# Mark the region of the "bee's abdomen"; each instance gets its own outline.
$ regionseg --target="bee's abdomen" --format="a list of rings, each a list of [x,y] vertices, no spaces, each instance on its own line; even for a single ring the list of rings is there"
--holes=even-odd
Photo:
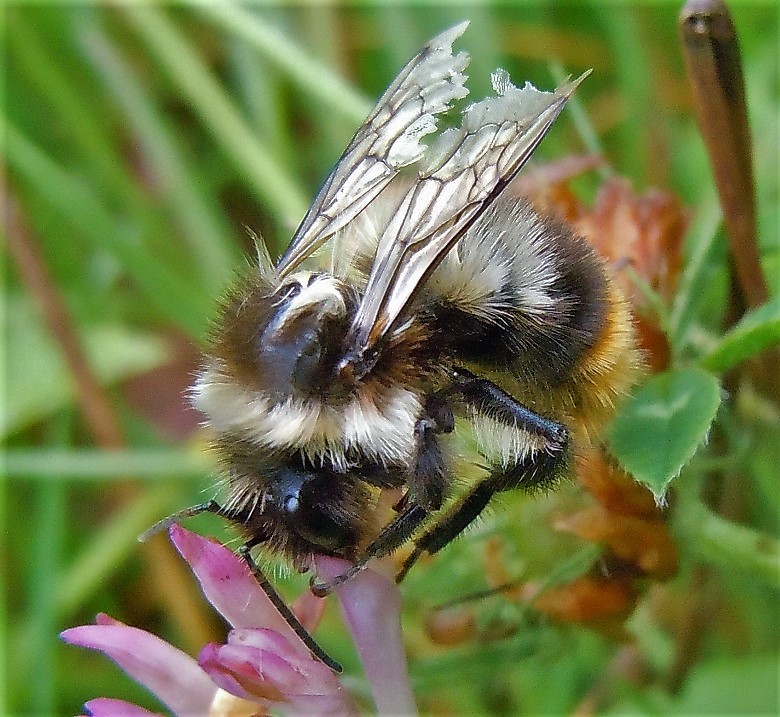
[[[588,243],[556,219],[540,216],[524,201],[510,197],[502,198],[474,225],[435,272],[429,284],[432,320],[448,338],[448,349],[457,359],[482,367],[494,375],[507,372],[520,384],[528,402],[548,407],[561,418],[584,414],[583,421],[588,430],[601,424],[633,380],[637,361],[633,346],[633,333],[628,310],[610,279],[605,265]]]

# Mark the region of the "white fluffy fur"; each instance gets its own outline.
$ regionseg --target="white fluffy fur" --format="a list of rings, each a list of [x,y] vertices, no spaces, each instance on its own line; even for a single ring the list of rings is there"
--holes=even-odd
[[[315,463],[330,462],[339,470],[348,468],[348,454],[351,449],[359,449],[368,459],[384,465],[409,463],[414,449],[414,426],[423,408],[416,394],[400,387],[388,389],[381,397],[380,405],[368,398],[357,397],[344,407],[331,407],[316,399],[304,400],[290,398],[281,403],[274,403],[261,393],[248,391],[227,378],[215,364],[201,372],[192,389],[194,405],[209,417],[209,422],[217,432],[235,432],[262,447],[301,450]]]
[[[343,317],[346,313],[346,305],[343,294],[343,285],[335,278],[326,274],[316,275],[308,271],[303,271],[297,273],[290,278],[289,283],[298,283],[301,287],[301,291],[289,303],[285,311],[280,315],[275,324],[274,329],[279,330],[289,321],[302,314],[311,311],[312,307],[317,307],[317,312],[322,316]]]
[[[553,287],[559,273],[544,252],[548,241],[545,237],[545,229],[528,205],[517,200],[500,198],[469,231],[445,258],[431,277],[428,287],[433,294],[443,297],[468,312],[499,325],[507,319],[510,309],[501,293],[502,287],[509,282],[514,288],[515,311],[519,310],[528,318],[537,317],[541,320],[556,308]]]
[[[545,440],[539,436],[514,426],[510,426],[489,417],[473,412],[471,419],[475,437],[482,452],[490,461],[505,467],[524,462],[528,458],[541,450],[545,449]]]
[[[503,326],[518,309],[528,321],[537,318],[541,323],[557,307],[553,284],[558,277],[558,270],[550,260],[549,243],[545,228],[528,204],[511,197],[500,197],[485,213],[444,258],[426,284],[426,289],[433,298],[441,298],[484,320]],[[373,256],[380,236],[391,217],[404,183],[386,189],[382,202],[374,202],[338,235],[339,244],[350,247],[334,270],[341,276],[348,277],[359,285],[361,277],[355,277],[354,264],[356,258]],[[512,284],[514,305],[510,307],[501,291],[506,284]]]

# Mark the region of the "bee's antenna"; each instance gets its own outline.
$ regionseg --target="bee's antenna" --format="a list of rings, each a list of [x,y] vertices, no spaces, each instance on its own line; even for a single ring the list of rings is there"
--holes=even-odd
[[[290,627],[306,646],[315,658],[320,660],[332,670],[337,673],[341,673],[343,669],[341,665],[328,655],[318,644],[281,597],[252,557],[249,545],[245,544],[237,550],[238,555],[244,559],[262,589],[271,602]]]

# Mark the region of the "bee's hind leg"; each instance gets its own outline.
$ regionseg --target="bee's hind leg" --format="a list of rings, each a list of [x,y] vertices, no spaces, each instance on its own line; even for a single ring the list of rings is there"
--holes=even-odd
[[[454,370],[450,393],[472,407],[476,412],[532,438],[533,448],[515,457],[513,462],[494,465],[489,476],[478,483],[417,540],[414,550],[405,561],[396,578],[399,583],[423,552],[435,554],[455,538],[478,517],[496,493],[514,489],[528,489],[552,483],[564,469],[567,459],[568,433],[564,425],[540,416],[523,405],[490,381],[478,377],[463,368]]]
[[[510,467],[495,468],[489,477],[479,483],[451,508],[417,540],[414,549],[404,562],[396,577],[396,581],[400,582],[423,553],[434,554],[443,548],[464,531],[482,512],[496,493],[513,489],[527,489],[549,483],[555,480],[565,462],[565,454],[552,454],[542,451],[529,458]]]

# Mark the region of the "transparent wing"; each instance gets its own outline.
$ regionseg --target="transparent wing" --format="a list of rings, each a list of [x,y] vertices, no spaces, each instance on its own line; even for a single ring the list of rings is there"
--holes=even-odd
[[[356,133],[321,189],[295,233],[287,250],[276,267],[281,277],[290,272],[329,238],[353,219],[387,186],[400,169],[419,160],[426,149],[418,140],[436,129],[436,115],[449,109],[451,102],[469,94],[464,85],[466,77],[462,72],[470,59],[464,51],[453,56],[451,47],[453,42],[462,35],[469,23],[463,22],[432,39],[400,72]]]
[[[541,92],[529,84],[520,89],[511,84],[507,73],[499,69],[493,76],[493,86],[498,95],[467,106],[461,128],[444,131],[426,154],[425,164],[418,179],[402,198],[380,239],[364,295],[351,328],[345,364],[352,364],[354,373],[362,374],[371,368],[371,350],[393,325],[430,274],[468,228],[512,179],[528,159],[562,110],[569,97],[588,73],[574,81],[565,83],[553,92]]]

